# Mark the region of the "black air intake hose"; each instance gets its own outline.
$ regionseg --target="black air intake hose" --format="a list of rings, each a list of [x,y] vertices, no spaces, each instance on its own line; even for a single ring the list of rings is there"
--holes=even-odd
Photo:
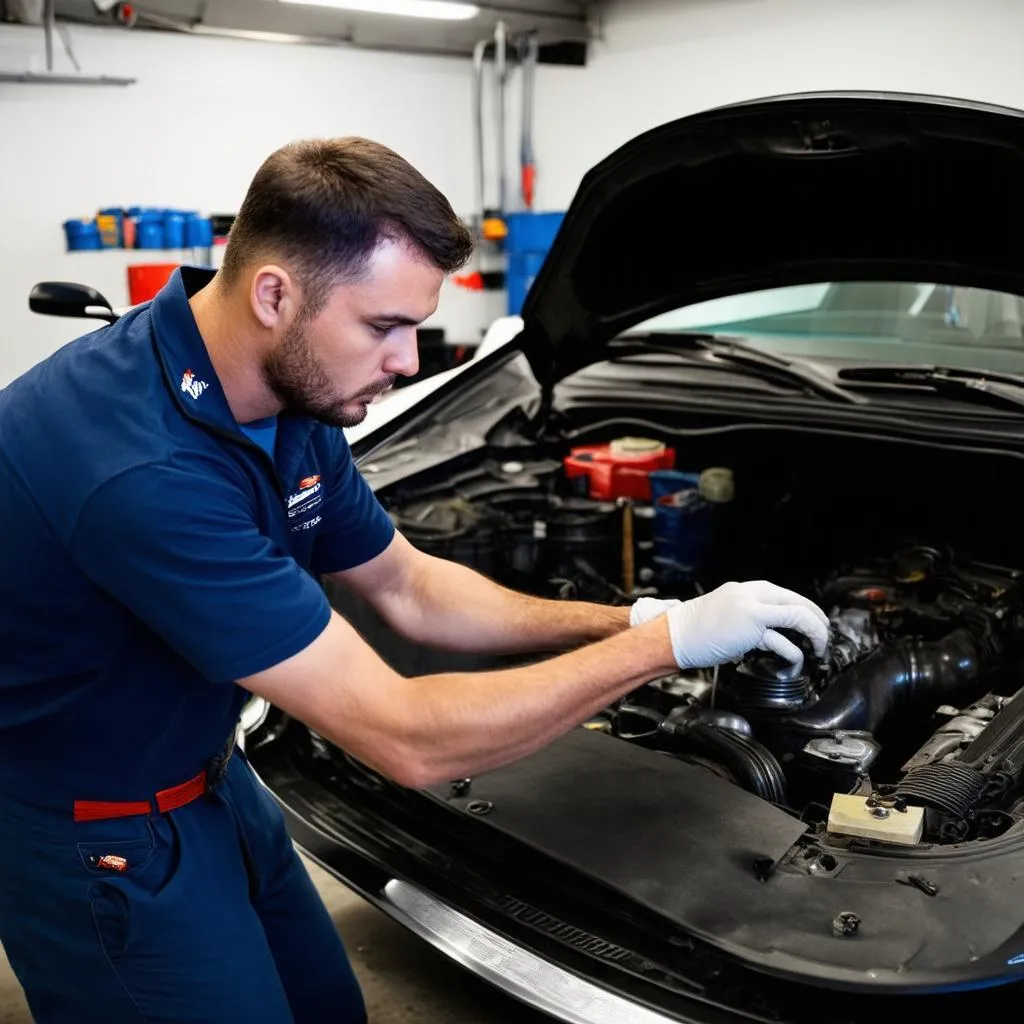
[[[958,629],[939,641],[894,643],[881,648],[841,674],[817,701],[779,720],[780,727],[803,732],[829,732],[835,730],[858,730],[874,732],[892,710],[926,696],[931,697],[954,692],[975,681],[991,666],[995,652],[992,643],[979,643],[967,629]]]
[[[679,714],[670,713],[661,726],[662,730],[674,737],[669,746],[673,752],[698,755],[724,765],[740,787],[774,804],[786,806],[785,776],[778,761],[770,751],[757,741],[738,732],[703,721],[692,715],[692,709],[682,707]]]
[[[893,795],[905,798],[909,804],[921,806],[941,811],[961,821],[977,806],[987,786],[987,778],[976,769],[953,761],[928,764],[912,770],[906,774]]]
[[[1024,772],[1024,691],[1019,691],[1008,704],[970,745],[953,760],[927,764],[908,772],[892,794],[906,799],[908,803],[943,813],[962,823],[981,803],[1017,790]]]

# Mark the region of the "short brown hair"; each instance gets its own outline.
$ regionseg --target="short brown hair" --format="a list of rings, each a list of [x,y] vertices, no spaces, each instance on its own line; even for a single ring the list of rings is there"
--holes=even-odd
[[[296,273],[303,288],[307,315],[319,311],[335,284],[360,278],[378,245],[386,237],[410,242],[447,274],[465,265],[473,252],[473,236],[442,193],[396,152],[367,138],[346,138],[296,141],[274,152],[256,172],[230,231],[221,271],[228,284],[237,278],[243,266],[267,257],[284,260]]]

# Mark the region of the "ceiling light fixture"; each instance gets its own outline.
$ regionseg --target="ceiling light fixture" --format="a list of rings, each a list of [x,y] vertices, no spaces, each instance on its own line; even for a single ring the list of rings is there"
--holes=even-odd
[[[479,7],[471,3],[453,2],[446,0],[280,0],[284,2],[329,7],[356,12],[453,21],[470,19],[479,14]]]

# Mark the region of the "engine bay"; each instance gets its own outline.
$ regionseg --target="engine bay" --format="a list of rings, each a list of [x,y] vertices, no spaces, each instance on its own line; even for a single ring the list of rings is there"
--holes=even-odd
[[[1024,700],[1018,699],[1024,618],[1020,570],[959,552],[944,536],[912,538],[850,515],[848,498],[834,499],[836,530],[847,529],[849,554],[824,543],[812,524],[822,510],[780,484],[772,498],[772,516],[760,509],[755,544],[744,489],[766,489],[749,462],[677,466],[677,452],[668,443],[649,437],[621,436],[533,458],[490,458],[441,479],[400,488],[384,503],[409,541],[433,554],[459,561],[510,587],[553,598],[627,605],[640,596],[692,598],[730,579],[768,578],[806,594],[827,612],[832,627],[827,655],[819,661],[801,635],[788,633],[804,655],[796,666],[764,651],[752,651],[738,663],[651,680],[582,726],[690,763],[800,817],[822,843],[872,848],[972,842],[1000,836],[1024,822]],[[793,553],[784,563],[778,550],[783,539]],[[900,470],[895,464],[886,471],[897,488]]]

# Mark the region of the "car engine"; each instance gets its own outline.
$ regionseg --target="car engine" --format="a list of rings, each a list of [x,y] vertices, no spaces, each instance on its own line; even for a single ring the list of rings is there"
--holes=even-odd
[[[812,579],[778,582],[800,590],[821,605],[831,620],[828,654],[819,661],[799,634],[787,633],[804,655],[796,666],[764,651],[753,651],[738,663],[654,679],[582,725],[687,762],[746,789],[805,821],[825,843],[880,846],[960,843],[994,838],[1024,820],[1024,703],[1017,683],[1024,635],[1021,575],[1017,569],[962,559],[946,546],[917,542],[845,564],[818,567]],[[722,466],[687,475],[674,470],[665,446],[645,438],[623,438],[609,445],[575,449],[566,456],[525,461],[489,461],[445,482],[405,489],[388,504],[393,519],[409,540],[425,550],[469,565],[509,586],[552,597],[626,605],[640,596],[692,598],[729,578],[729,537],[737,529],[734,479]]]
[[[767,652],[751,652],[740,663],[721,668],[709,686],[669,708],[662,693],[678,693],[687,680],[658,680],[648,687],[660,696],[635,695],[636,704],[665,714],[658,728],[672,737],[661,747],[685,758],[709,759],[732,780],[776,804],[797,810],[809,821],[838,794],[862,794],[868,814],[899,815],[912,806],[922,807],[922,837],[940,843],[998,835],[1021,817],[1024,804],[1016,805],[1024,778],[1024,703],[992,689],[1012,657],[1021,626],[1017,572],[992,566],[961,565],[948,553],[918,546],[852,572],[832,574],[814,596],[830,616],[832,630],[826,658],[817,662],[803,637],[788,632],[805,654],[802,664],[793,665]],[[884,829],[866,837],[887,837]]]

